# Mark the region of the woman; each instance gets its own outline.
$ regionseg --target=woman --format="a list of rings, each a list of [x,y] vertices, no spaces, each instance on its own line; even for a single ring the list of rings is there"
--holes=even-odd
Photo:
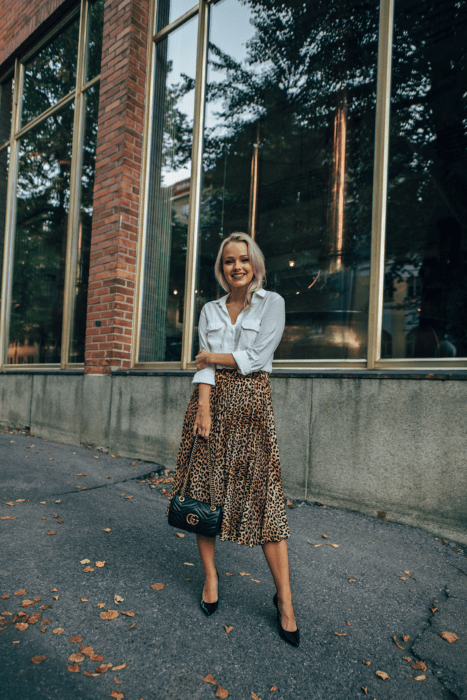
[[[196,357],[197,370],[193,380],[195,386],[186,414],[173,492],[179,492],[187,469],[194,435],[210,439],[216,498],[216,505],[224,509],[220,538],[251,546],[261,543],[277,589],[273,601],[276,609],[280,636],[295,647],[299,645],[299,633],[294,616],[290,586],[286,538],[290,536],[284,505],[279,458],[268,374],[272,368],[273,354],[282,337],[285,321],[284,300],[278,294],[263,290],[262,285],[265,275],[264,257],[256,243],[245,233],[234,233],[222,242],[215,265],[216,279],[229,295],[207,304],[202,309],[199,322],[200,351]],[[214,614],[218,604],[218,576],[214,561],[215,538],[196,535],[205,575],[201,606],[206,615]],[[209,502],[209,484],[206,454],[207,441],[202,440],[196,452],[188,483],[187,496]]]

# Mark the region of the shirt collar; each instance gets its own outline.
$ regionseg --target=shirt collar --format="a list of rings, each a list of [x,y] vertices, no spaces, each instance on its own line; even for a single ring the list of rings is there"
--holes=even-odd
[[[256,296],[260,297],[261,298],[265,296],[267,291],[261,288],[254,293],[252,297],[252,302],[253,304],[256,300]],[[216,300],[214,300],[214,302],[226,309],[226,301],[228,297],[228,295],[226,295]]]

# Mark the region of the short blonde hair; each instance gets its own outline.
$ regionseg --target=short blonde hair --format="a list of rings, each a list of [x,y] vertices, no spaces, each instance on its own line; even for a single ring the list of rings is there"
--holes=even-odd
[[[261,250],[254,240],[248,234],[241,232],[235,232],[221,242],[214,269],[216,278],[219,284],[225,291],[230,293],[231,289],[224,275],[223,268],[223,251],[226,245],[232,242],[243,242],[247,245],[248,253],[253,270],[253,278],[248,288],[245,300],[244,308],[248,308],[251,303],[253,293],[263,288],[266,273],[264,256]]]

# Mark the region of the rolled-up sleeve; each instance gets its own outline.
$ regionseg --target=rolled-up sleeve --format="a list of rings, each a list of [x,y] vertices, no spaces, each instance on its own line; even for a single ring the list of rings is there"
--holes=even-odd
[[[242,375],[247,375],[263,368],[271,357],[279,344],[283,334],[285,325],[285,304],[282,297],[276,296],[272,301],[264,316],[262,317],[260,329],[257,337],[252,347],[247,349],[232,352],[239,371]]]
[[[198,371],[194,374],[192,383],[198,383],[209,384],[213,386],[215,385],[215,366],[213,365],[208,366],[208,367]],[[198,325],[199,345],[200,349],[210,350],[207,338],[207,320],[204,306],[201,311]]]

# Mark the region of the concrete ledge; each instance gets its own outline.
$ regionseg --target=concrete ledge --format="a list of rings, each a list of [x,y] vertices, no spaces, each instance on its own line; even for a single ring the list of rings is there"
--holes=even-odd
[[[59,376],[53,375],[34,375],[31,406],[31,421],[30,425],[31,433],[47,439],[51,439],[71,444],[80,444],[82,412],[82,398],[83,376]]]
[[[10,373],[0,378],[0,422],[10,425],[16,426],[27,427],[31,426],[31,406],[33,379],[33,375],[26,376]]]

